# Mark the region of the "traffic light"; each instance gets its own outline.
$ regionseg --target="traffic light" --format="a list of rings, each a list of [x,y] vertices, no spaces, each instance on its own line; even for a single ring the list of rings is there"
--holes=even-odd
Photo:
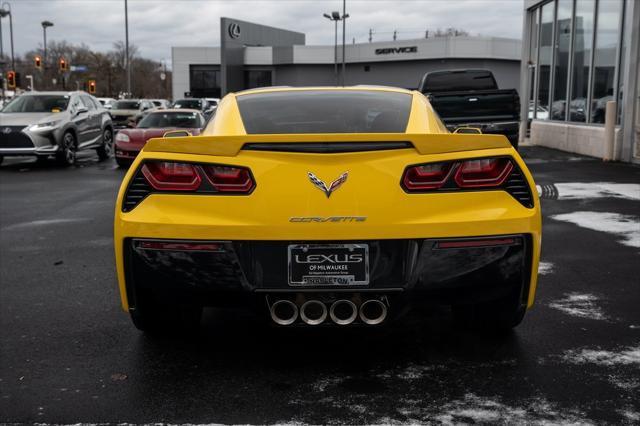
[[[8,71],[7,74],[7,87],[10,89],[15,89],[16,87],[16,75],[15,71]]]
[[[59,61],[59,68],[60,72],[64,72],[67,71],[67,65],[68,65],[65,59],[64,58],[60,58]]]
[[[42,64],[41,61],[41,57],[39,55],[35,55],[34,60],[35,66],[37,69],[41,69]]]
[[[95,94],[96,92],[96,81],[94,80],[89,80],[88,83],[88,90],[90,94]]]

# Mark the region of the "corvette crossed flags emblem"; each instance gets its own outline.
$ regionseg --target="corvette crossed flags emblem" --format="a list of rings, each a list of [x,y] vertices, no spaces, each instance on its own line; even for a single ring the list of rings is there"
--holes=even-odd
[[[348,176],[348,172],[345,172],[341,175],[328,186],[314,174],[308,171],[308,176],[311,182],[326,195],[327,198],[329,198],[333,192],[341,186],[346,180]]]

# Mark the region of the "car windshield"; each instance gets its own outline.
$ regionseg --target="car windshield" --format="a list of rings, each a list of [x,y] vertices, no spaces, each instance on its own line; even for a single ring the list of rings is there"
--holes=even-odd
[[[201,127],[201,121],[197,113],[193,112],[164,112],[160,113],[151,113],[141,120],[137,127],[138,128],[197,128]]]
[[[237,101],[245,129],[249,134],[326,133],[394,133],[405,132],[411,107],[412,95],[405,93],[385,91],[345,90],[303,90],[239,95]]]
[[[482,90],[488,90],[496,88],[495,80],[491,72],[482,70],[466,70],[464,71],[459,71],[437,72],[427,75],[425,87],[428,92],[451,91]]]
[[[59,95],[24,95],[13,99],[2,111],[4,113],[33,113],[58,112],[66,110],[69,102],[69,96]]]
[[[140,108],[140,102],[136,101],[117,101],[112,104],[112,108],[114,109],[129,110],[136,110]]]
[[[196,109],[200,110],[201,106],[200,101],[196,99],[182,99],[184,100],[179,100],[174,103],[174,108]]]
[[[159,107],[163,105],[162,101],[154,100],[151,102],[155,105],[153,106]]]

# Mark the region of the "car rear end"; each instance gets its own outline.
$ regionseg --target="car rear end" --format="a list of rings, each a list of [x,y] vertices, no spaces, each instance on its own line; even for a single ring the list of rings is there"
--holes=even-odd
[[[169,306],[250,306],[268,315],[278,325],[379,325],[416,304],[435,303],[451,305],[461,312],[484,310],[509,313],[498,325],[516,325],[534,300],[540,245],[540,208],[533,180],[521,158],[503,136],[435,133],[264,134],[189,137],[150,140],[126,175],[118,197],[115,226],[116,255],[123,308],[131,312],[135,322],[149,300]]]

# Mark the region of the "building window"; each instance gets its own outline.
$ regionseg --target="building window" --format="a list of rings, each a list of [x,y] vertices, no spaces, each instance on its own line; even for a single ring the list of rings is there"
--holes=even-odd
[[[190,91],[191,97],[198,98],[210,97],[219,98],[221,93],[220,86],[220,72],[218,66],[206,65],[190,65]]]
[[[554,3],[548,3],[542,7],[540,31],[539,39],[540,41],[539,45],[538,74],[539,81],[538,86],[538,105],[540,109],[549,111],[550,68],[551,70],[552,50]]]
[[[593,109],[591,115],[593,123],[604,123],[606,103],[608,101],[615,100],[614,95],[614,90],[616,79],[616,65],[617,49],[620,38],[620,17],[622,4],[620,1],[602,0],[598,2],[596,32],[595,51],[593,71],[592,96],[593,102]]]
[[[589,81],[593,35],[595,0],[581,0],[576,3],[575,20],[575,28],[573,46],[573,64],[571,88],[570,116],[569,121],[586,122],[588,106],[586,101],[588,97]]]
[[[551,118],[554,120],[565,120],[566,116],[566,108],[567,84],[569,73],[569,59],[571,40],[572,23],[571,19],[572,11],[572,0],[558,0],[555,30],[553,92],[553,98],[551,106]]]
[[[528,12],[531,18],[527,20],[532,41],[529,60],[533,63],[531,74],[537,78],[537,83],[532,89],[530,109],[535,99],[537,108],[533,116],[538,119],[548,119],[564,121],[603,124],[606,101],[619,99],[618,115],[621,112],[619,75],[623,58],[621,45],[624,13],[623,0],[552,0]]]
[[[269,70],[246,70],[244,73],[245,84],[244,82],[245,89],[250,89],[255,88],[272,86],[272,72]]]

